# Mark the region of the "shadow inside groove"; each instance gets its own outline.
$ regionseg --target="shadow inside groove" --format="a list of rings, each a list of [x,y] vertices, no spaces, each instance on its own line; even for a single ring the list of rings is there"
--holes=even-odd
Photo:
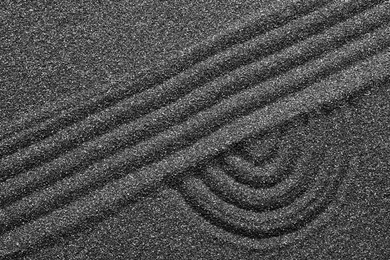
[[[319,0],[303,3],[297,8],[295,3],[290,1],[283,5],[288,9],[283,12],[270,9],[265,12],[267,14],[259,19],[239,25],[238,29],[228,30],[220,34],[216,37],[212,37],[190,48],[179,55],[159,65],[155,68],[151,68],[142,73],[133,82],[131,86],[114,84],[114,91],[110,91],[108,94],[103,92],[99,96],[95,96],[92,101],[84,101],[72,108],[60,107],[60,114],[54,112],[54,116],[49,118],[49,122],[47,126],[37,132],[38,134],[33,137],[28,137],[17,144],[18,150],[31,144],[35,141],[51,136],[55,128],[69,126],[75,123],[89,115],[94,114],[107,108],[114,105],[124,99],[146,90],[151,87],[160,84],[197,63],[219,52],[223,51],[233,45],[247,41],[255,36],[283,25],[297,17],[304,15],[316,8],[317,8],[330,1]],[[33,127],[33,124],[28,124],[24,129]],[[7,154],[14,152],[12,147]],[[295,10],[286,15],[288,10]],[[37,119],[37,123],[42,121]],[[12,132],[19,132],[15,130]]]
[[[73,149],[79,142],[80,139],[82,142],[87,141],[91,138],[93,138],[111,129],[111,127],[115,127],[116,120],[123,122],[120,120],[124,119],[119,117],[109,124],[104,124],[96,129],[88,135],[80,137],[81,138],[77,139],[70,143],[64,144],[64,146],[53,151],[49,154],[48,154],[46,158],[42,158],[42,160],[36,159],[32,160],[35,162],[30,162],[25,164],[23,168],[25,170],[27,170],[38,166],[39,164],[57,157],[58,156],[64,151],[68,150],[69,149]],[[314,57],[309,56],[299,62],[301,62],[302,63]],[[280,68],[279,73],[285,71]],[[355,37],[355,35],[350,35],[347,37]],[[284,67],[288,68],[288,64],[284,64],[286,65]],[[348,42],[348,38],[344,40]],[[271,73],[270,77],[274,77]]]
[[[343,182],[347,174],[348,166],[344,165],[336,176],[332,177],[334,182],[332,186],[334,187],[323,195],[324,197],[319,198],[320,202],[315,204],[314,209],[310,206],[308,212],[302,212],[305,217],[299,217],[290,223],[283,223],[282,227],[276,227],[268,231],[259,233],[258,231],[241,227],[235,223],[231,223],[227,220],[221,219],[215,216],[202,206],[199,205],[196,196],[191,195],[191,192],[187,192],[186,184],[182,183],[178,188],[183,198],[190,207],[206,221],[216,227],[236,235],[258,240],[284,236],[284,235],[288,235],[298,231],[304,228],[328,210],[329,206],[334,201],[339,188]]]
[[[72,196],[65,198],[57,205],[55,201],[54,205],[59,208],[63,203],[67,203],[74,200],[101,185],[102,183],[98,181],[98,182],[91,184],[91,186],[86,186],[86,189],[80,190],[79,194],[77,192]],[[265,238],[283,235],[284,234],[293,232],[297,230],[295,226],[273,231],[269,233],[264,234]],[[251,232],[236,230],[229,226],[226,228],[240,235],[250,237],[255,237],[255,234],[251,234]],[[43,162],[50,160],[50,156],[58,156],[58,154],[54,153],[43,159],[43,161],[31,162],[31,164],[27,164],[25,165],[31,168],[38,166],[36,165]],[[181,144],[181,145],[186,146],[195,141],[200,137],[196,134],[193,136],[185,139],[187,143],[185,145]],[[100,221],[106,217],[98,216],[100,217],[93,217],[87,218],[88,222],[94,223]],[[238,114],[237,117],[240,116],[247,115],[255,110],[251,109],[247,108],[249,109],[243,111],[242,114]],[[178,146],[173,145],[168,147],[169,154],[175,152]],[[329,104],[324,104],[322,109],[330,111],[332,108],[327,108],[327,106],[334,105],[334,102]],[[146,163],[149,163],[154,160],[158,160],[167,154],[164,154],[159,157],[158,156],[150,161],[146,160]],[[307,222],[297,223],[298,229],[307,224]],[[110,178],[113,176],[106,176],[107,179],[101,181],[112,181],[116,178]],[[28,189],[25,191],[30,192],[44,186],[37,186],[29,191]],[[315,212],[312,214],[317,215],[324,211],[322,209],[318,209],[319,212]],[[74,170],[83,169],[85,165],[83,165],[78,168],[72,169],[71,172]],[[70,228],[68,234],[72,234],[75,230]],[[32,220],[41,215],[33,215]],[[210,220],[210,222],[214,222],[218,224],[218,220]],[[42,244],[48,243],[47,242],[45,237],[45,240],[42,240]],[[116,207],[115,209],[110,209],[107,211],[116,211]],[[20,198],[24,195],[20,195],[16,198]],[[214,129],[210,130],[210,132],[215,129],[219,127],[219,125]],[[102,215],[105,215],[106,213],[102,211]],[[207,212],[200,214],[207,215]],[[27,218],[22,221],[28,221],[28,218]],[[52,242],[48,241],[49,245]],[[331,73],[332,69],[328,72]],[[309,219],[314,218],[313,216]],[[219,223],[223,226],[224,224]],[[374,82],[377,84],[379,82]],[[111,214],[110,212],[107,216]],[[64,173],[68,174],[69,172]],[[326,204],[324,207],[326,208]],[[66,231],[65,234],[66,237]]]

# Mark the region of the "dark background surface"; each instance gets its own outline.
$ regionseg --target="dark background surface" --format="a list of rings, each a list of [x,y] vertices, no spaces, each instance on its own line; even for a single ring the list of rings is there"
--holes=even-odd
[[[168,1],[52,1],[40,4],[27,4],[22,1],[1,1],[0,8],[0,119],[4,124],[21,113],[50,101],[116,81],[135,74],[143,68],[217,32],[243,16],[252,13],[265,5],[267,1]],[[335,259],[389,259],[390,253],[390,181],[389,175],[390,129],[390,83],[371,90],[356,100],[353,118],[348,126],[356,144],[352,151],[354,181],[348,192],[348,200],[340,215],[322,230],[300,243],[278,251],[265,253],[238,248],[212,241],[199,227],[199,219],[188,207],[186,211],[178,193],[168,189],[135,205],[131,205],[116,215],[95,226],[92,230],[62,241],[56,247],[45,249],[27,259]]]
[[[26,4],[34,1],[1,1],[0,6],[0,87],[0,102],[1,119],[13,117],[17,114],[39,106],[46,102],[88,89],[101,87],[101,85],[135,74],[151,64],[163,60],[184,48],[217,32],[243,16],[252,13],[265,5],[265,1],[172,1],[134,0],[136,1],[35,1],[40,4]]]

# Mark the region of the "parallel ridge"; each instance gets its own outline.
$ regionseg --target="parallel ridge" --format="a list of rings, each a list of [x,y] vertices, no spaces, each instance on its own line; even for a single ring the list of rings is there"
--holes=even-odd
[[[128,201],[135,201],[143,194],[157,187],[167,178],[172,178],[194,166],[198,165],[223,152],[231,145],[325,104],[344,98],[357,91],[386,80],[389,75],[389,54],[390,30],[388,25],[390,6],[389,2],[377,5],[380,1],[344,1],[332,3],[240,45],[233,46],[231,51],[217,54],[204,62],[189,68],[190,73],[183,72],[153,89],[122,100],[124,106],[112,106],[54,134],[50,137],[33,143],[29,147],[10,149],[6,139],[2,144],[7,148],[0,163],[1,174],[4,180],[0,185],[0,221],[1,229],[0,248],[5,248],[3,255],[19,254],[37,246],[54,236],[61,235],[93,218],[114,210]],[[166,90],[176,91],[180,85],[186,86],[176,96],[162,107],[153,107],[142,115],[131,115],[137,118],[118,127],[115,122],[123,116],[143,104],[135,103],[139,97],[151,97],[158,91],[168,96]],[[212,69],[215,64],[222,64],[215,71],[227,66],[229,74],[217,73],[219,77],[213,76],[213,81],[204,82],[192,75],[197,72],[208,66]],[[225,56],[238,62],[232,70],[224,62]],[[268,51],[259,47],[269,47],[279,34],[277,48]],[[250,54],[257,53],[256,62],[245,56],[248,49]],[[292,34],[283,35],[287,28]]]
[[[342,149],[334,149],[331,144],[331,140],[336,138],[323,133],[337,131],[342,129],[334,129],[332,121],[339,121],[343,115],[339,113],[336,117],[318,118],[298,121],[298,125],[294,124],[288,125],[287,131],[278,134],[279,141],[268,139],[273,133],[257,138],[257,144],[253,145],[247,141],[243,142],[244,149],[237,149],[223,154],[209,165],[202,168],[194,175],[185,176],[179,188],[190,206],[211,224],[206,226],[207,231],[213,230],[217,227],[224,232],[217,231],[217,236],[234,243],[238,243],[258,249],[269,249],[286,245],[290,242],[296,241],[306,229],[310,229],[316,224],[325,225],[324,220],[328,220],[330,209],[334,209],[341,194],[339,190],[345,177],[345,171],[348,166],[348,159],[343,157]],[[332,141],[337,143],[338,148],[343,145],[336,141]],[[347,104],[342,110],[349,109]],[[328,214],[327,219],[322,216]],[[337,133],[338,137],[343,134]]]
[[[327,79],[299,93],[284,99],[229,124],[212,134],[200,140],[191,146],[172,155],[158,162],[152,164],[107,184],[102,188],[92,192],[88,195],[68,205],[49,214],[6,233],[1,236],[0,245],[3,250],[2,255],[12,257],[28,252],[32,249],[36,249],[41,245],[46,243],[55,237],[73,232],[92,219],[101,218],[110,212],[114,212],[127,203],[136,201],[144,194],[159,187],[166,178],[173,178],[195,166],[203,163],[209,159],[228,149],[228,147],[255,134],[267,130],[308,111],[318,108],[325,104],[342,99],[373,84],[381,84],[389,78],[390,49],[350,69],[334,75]],[[5,217],[7,212],[2,212]]]
[[[26,170],[35,165],[34,161],[41,162],[52,159],[56,157],[64,151],[74,148],[81,142],[87,141],[107,132],[121,124],[128,122],[164,106],[170,102],[174,101],[210,80],[254,60],[270,54],[322,30],[372,5],[371,1],[353,1],[353,3],[332,3],[321,9],[311,14],[270,32],[265,35],[261,35],[251,40],[203,61],[190,69],[165,82],[161,85],[157,82],[155,87],[125,99],[121,102],[104,110],[97,114],[88,113],[88,118],[70,128],[64,119],[54,119],[46,124],[54,125],[43,131],[53,136],[47,140],[47,134],[38,129],[42,126],[33,127],[19,133],[15,136],[4,140],[0,144],[0,157],[16,153],[14,157],[20,157],[19,166],[10,166],[13,170],[5,170],[4,175],[10,175],[22,169]],[[31,154],[27,151],[17,153],[18,149],[31,145],[28,149],[34,150],[36,154]],[[79,112],[72,113],[65,110],[61,112],[64,116],[79,117]],[[80,107],[76,108],[86,114],[88,109]],[[136,87],[127,86],[130,91],[134,91]],[[23,155],[30,158],[22,161]],[[41,155],[36,155],[39,151]],[[352,37],[347,35],[344,37]]]
[[[295,26],[290,26],[279,33],[275,32],[266,39],[259,41],[254,40],[241,46],[237,46],[226,53],[222,53],[199,64],[160,86],[157,86],[123,101],[116,105],[94,116],[90,116],[80,124],[73,127],[65,129],[46,142],[50,142],[53,138],[57,146],[52,148],[51,152],[45,153],[52,155],[47,160],[56,156],[66,149],[70,149],[75,146],[80,142],[86,141],[106,132],[118,125],[134,119],[144,114],[159,108],[189,92],[193,89],[204,83],[208,80],[232,69],[249,62],[257,57],[279,49],[292,40],[295,40],[281,35],[287,35]],[[40,141],[47,136],[42,134],[40,130],[36,132],[33,127],[17,136],[4,140],[0,145],[0,150],[2,155],[11,154],[21,147],[31,143],[23,139],[33,137],[36,133],[40,138],[35,141]],[[292,35],[298,39],[310,33],[303,30],[313,29],[316,24],[309,20],[301,26],[295,25],[297,32]],[[56,123],[57,127],[48,129],[48,133],[53,134],[67,125],[62,121]],[[276,39],[280,46],[276,46],[272,47],[275,42]],[[322,18],[322,23],[327,23],[326,19]],[[67,135],[73,138],[71,140],[67,139]],[[133,86],[128,89],[135,89]],[[23,169],[27,168],[25,164]],[[33,158],[37,160],[40,158]]]
[[[58,130],[73,124],[83,119],[91,114],[99,112],[125,99],[150,88],[160,84],[174,76],[184,71],[197,63],[205,60],[209,57],[234,45],[239,44],[279,26],[285,24],[295,18],[305,14],[316,8],[330,1],[331,0],[295,0],[284,3],[277,3],[276,5],[261,11],[259,14],[250,16],[233,26],[201,42],[186,49],[181,53],[167,61],[142,71],[128,83],[127,81],[103,88],[98,95],[92,91],[74,97],[60,103],[47,106],[40,111],[35,111],[30,114],[28,114],[0,133],[0,140],[7,139],[11,139],[0,146],[0,154],[12,152],[16,149],[25,147],[32,143],[47,137]],[[150,102],[152,105],[155,101]]]
[[[351,39],[387,21],[388,17],[388,8],[377,8],[373,9],[327,30],[323,34],[315,35],[297,44],[266,57],[258,62],[243,66],[224,76],[218,78],[197,89],[173,103],[152,112],[142,117],[123,125],[100,137],[92,135],[95,131],[116,124],[110,119],[115,118],[115,111],[131,114],[138,110],[139,100],[142,104],[143,99],[137,95],[126,101],[126,109],[115,107],[108,109],[107,113],[92,115],[87,119],[72,127],[66,128],[53,136],[15,153],[5,157],[0,161],[1,175],[4,179],[25,172],[46,162],[56,158],[61,161],[67,160],[72,161],[79,167],[86,167],[82,163],[92,162],[112,154],[127,146],[135,144],[187,119],[192,115],[219,102],[223,97],[227,97],[254,84],[292,68],[320,55],[325,51],[339,46]],[[160,86],[161,91],[172,92],[188,87],[179,79],[175,78]],[[327,11],[334,14],[340,11],[339,6],[330,5],[330,8],[326,7],[308,18],[310,20],[321,21],[320,17]],[[381,43],[388,39],[380,39],[369,46],[370,50],[361,55],[369,55],[386,44]],[[344,62],[344,66],[361,58],[360,54],[354,53]],[[314,79],[323,73],[329,73],[332,67],[323,67],[323,71],[319,70],[315,72]],[[265,47],[270,46],[274,37],[266,38]],[[62,157],[59,156],[68,149],[79,148],[75,151],[70,151]],[[304,26],[300,18],[293,26]],[[291,32],[291,26],[286,26],[282,32]],[[273,96],[281,95],[284,90],[277,90]],[[291,87],[283,92],[289,92],[297,90]],[[282,37],[281,43],[287,38]],[[295,32],[300,36],[301,31]],[[170,82],[174,81],[173,88]],[[326,16],[326,21],[330,16]],[[190,75],[195,75],[191,71]]]

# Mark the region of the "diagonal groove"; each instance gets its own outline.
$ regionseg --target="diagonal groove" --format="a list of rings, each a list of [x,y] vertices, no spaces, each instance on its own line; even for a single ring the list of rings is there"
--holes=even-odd
[[[90,93],[83,95],[75,103],[71,98],[69,102],[64,102],[57,107],[49,106],[49,108],[41,112],[34,111],[37,115],[33,114],[23,118],[13,127],[0,138],[4,143],[0,146],[0,154],[6,153],[8,154],[51,135],[60,129],[73,124],[92,114],[103,110],[110,106],[114,105],[122,100],[156,85],[160,84],[197,63],[236,44],[244,42],[258,35],[283,25],[295,18],[306,14],[316,8],[330,1],[328,0],[314,0],[306,1],[301,0],[297,1],[290,1],[269,8],[252,17],[248,17],[246,21],[240,23],[185,50],[178,55],[165,62],[141,72],[131,83],[115,84],[102,89],[98,94]],[[9,134],[14,132],[18,133],[13,136]],[[8,140],[2,140],[8,136]]]
[[[385,26],[365,36],[358,41],[353,42],[322,57],[292,70],[278,78],[269,80],[259,85],[225,100],[211,108],[196,115],[183,124],[175,126],[162,134],[126,150],[133,154],[137,154],[136,159],[132,161],[133,167],[139,167],[151,160],[157,160],[159,156],[163,156],[162,149],[166,153],[175,149],[184,146],[196,138],[199,133],[203,135],[216,129],[227,120],[231,120],[238,116],[257,108],[263,103],[268,102],[284,94],[298,90],[320,79],[319,74],[323,77],[332,73],[358,60],[368,56],[389,45],[390,37],[390,28]],[[104,138],[99,139],[94,142],[83,144],[80,148],[57,159],[35,170],[19,175],[0,184],[0,198],[1,204],[12,202],[41,185],[53,182],[70,173],[76,171],[73,185],[77,186],[77,173],[84,169],[92,162],[103,158],[109,151],[113,153],[118,151],[120,145],[124,146],[135,137],[137,132],[132,131],[137,129],[136,125],[128,125],[119,132],[112,132]],[[112,158],[108,158],[97,164],[91,166],[89,172],[97,168],[105,169],[105,163]],[[152,113],[149,118],[152,123],[159,118]],[[166,115],[170,110],[161,110],[161,116]],[[185,98],[183,103],[179,103],[179,107],[189,102]],[[162,145],[161,149],[157,148],[157,140]],[[94,180],[98,183],[99,177],[94,177],[89,181]],[[146,132],[142,131],[138,133],[140,138]],[[103,179],[104,182],[109,178],[107,174]],[[138,129],[143,129],[145,122]],[[177,134],[170,137],[169,133]],[[164,116],[161,122],[165,122]]]
[[[390,75],[390,48],[362,62],[349,69],[333,75],[322,81],[297,93],[291,95],[268,106],[258,110],[249,115],[238,119],[208,136],[201,139],[191,146],[175,153],[163,160],[147,166],[120,179],[109,183],[99,190],[67,206],[39,219],[7,233],[0,237],[0,246],[3,256],[24,251],[37,246],[45,240],[72,231],[87,220],[118,209],[122,205],[129,201],[136,201],[141,193],[155,189],[167,178],[177,177],[186,170],[203,162],[209,158],[217,155],[226,150],[229,146],[253,135],[269,129],[285,121],[312,110],[318,108],[327,103],[342,99],[359,90],[388,80]]]
[[[326,55],[319,59],[292,70],[279,78],[273,79],[225,100],[211,108],[201,112],[182,124],[176,125],[162,133],[133,147],[128,148],[121,152],[89,167],[85,172],[76,174],[14,203],[4,209],[8,216],[0,221],[4,225],[9,228],[13,227],[16,223],[29,220],[31,216],[37,216],[50,211],[71,199],[74,199],[107,182],[123,176],[129,171],[137,169],[162,158],[178,149],[182,149],[196,142],[197,138],[201,138],[213,132],[225,124],[240,116],[247,114],[258,108],[277,92],[285,94],[295,92],[287,89],[290,88],[301,90],[303,86],[316,81],[320,72],[322,76],[328,75],[337,70],[345,68],[345,62],[350,63],[372,54],[390,44],[390,27],[385,26],[365,36],[362,40],[351,43]],[[37,174],[30,174],[31,177]],[[68,163],[70,161],[62,160]]]
[[[146,113],[154,108],[158,108],[158,106],[168,100],[161,99],[158,105],[157,103],[158,99],[156,101],[156,96],[159,96],[158,93],[165,96],[165,98],[173,98],[181,93],[175,93],[175,91],[171,91],[171,93],[166,93],[167,86],[163,86],[166,88],[161,87],[156,89],[148,95],[134,97],[133,99],[126,102],[121,102],[117,105],[119,108],[114,107],[111,111],[108,111],[96,118],[92,117],[88,118],[93,120],[89,120],[89,124],[85,124],[89,127],[91,134],[81,132],[84,138],[89,136],[93,136],[95,134],[90,129],[93,124],[100,126],[95,130],[97,134],[99,131],[107,131],[109,126],[115,125],[115,123],[121,120],[120,115],[129,119],[133,118],[137,114]],[[223,71],[223,68],[213,67],[213,61],[210,62],[202,62],[206,64],[199,64],[192,69],[194,71],[187,73],[190,77],[194,75],[201,80],[206,80],[207,76],[211,76],[217,72]],[[8,150],[5,152],[9,154],[19,147],[15,146],[12,150],[10,147],[13,141],[18,141],[18,138],[11,140],[7,140],[7,142],[0,144],[0,148],[3,147],[8,146]],[[229,51],[227,55],[216,55],[221,56],[222,61],[219,61],[218,58],[214,59],[215,65],[218,65],[218,62],[224,62],[219,66],[225,66],[225,69],[229,69],[223,64],[226,63],[223,59],[229,58],[230,53]],[[238,55],[250,57],[251,56],[242,51],[242,47],[237,49],[236,47],[237,51],[233,51],[233,54],[237,56]],[[192,83],[192,86],[197,86],[196,81],[189,79],[184,82],[178,82],[180,87],[180,83]],[[120,113],[119,117],[113,122],[114,117],[109,117],[110,113],[114,115]],[[154,101],[145,104],[144,100],[150,100]],[[216,71],[210,73],[210,67]],[[137,108],[132,110],[129,104]],[[137,104],[136,100],[137,101],[141,101],[141,103]],[[203,71],[202,75],[198,75]],[[234,59],[234,56],[229,59]],[[102,122],[107,122],[103,125]],[[80,126],[82,131],[84,129]],[[135,114],[133,117],[131,114]],[[69,136],[75,136],[74,134]],[[203,73],[209,72],[206,74]]]
[[[195,76],[195,79],[203,81],[210,77],[215,76],[225,70],[231,70],[235,66],[229,66],[231,62],[238,64],[242,61],[247,62],[264,52],[264,54],[275,49],[281,48],[292,40],[298,40],[303,38],[307,35],[314,32],[313,30],[322,28],[310,28],[310,27],[323,27],[328,23],[332,24],[361,10],[369,5],[365,0],[363,3],[356,4],[344,3],[345,7],[338,2],[330,4],[324,11],[316,13],[313,19],[309,19],[301,21],[296,21],[294,25],[286,28],[278,33],[270,34],[274,39],[275,46],[268,45],[264,46],[252,46],[249,44],[237,47],[232,52],[230,51],[225,55],[219,55],[222,60],[218,60],[218,54],[216,59],[204,62],[204,64],[200,64],[187,73],[187,77]],[[155,89],[145,96],[141,96],[133,99],[141,102],[140,104],[130,100],[127,102],[120,102],[117,109],[114,105],[114,108],[102,115],[103,118],[96,118],[92,117],[86,129],[90,129],[93,124],[97,125],[95,131],[97,135],[100,132],[108,131],[110,126],[115,126],[116,123],[121,123],[121,116],[128,120],[137,115],[132,115],[132,111],[137,111],[137,114],[141,115],[146,113],[173,99],[180,94],[179,90],[168,92],[166,86]],[[4,154],[9,154],[22,147],[17,145],[24,137],[17,137],[6,140],[0,146],[0,152],[2,149]],[[177,87],[184,83],[188,84],[192,84],[192,87],[197,86],[203,82],[196,83],[192,78],[188,79],[184,78],[185,82],[179,82]],[[84,133],[79,133],[82,135],[79,139],[87,138],[96,134],[91,132],[90,134]],[[62,121],[57,123],[57,130],[67,125]],[[46,137],[38,130],[39,137],[36,142]],[[137,109],[132,109],[125,104],[131,104]],[[190,91],[191,89],[182,87],[182,91]],[[109,117],[110,112],[118,117]],[[31,135],[24,136],[29,139]],[[282,35],[285,39],[279,39]],[[321,15],[322,12],[328,15]],[[305,28],[306,27],[308,22],[309,28]],[[248,47],[252,49],[244,50]],[[244,57],[248,61],[242,60]],[[155,98],[160,96],[160,100]],[[101,123],[107,121],[105,125]],[[55,133],[51,130],[50,134]],[[301,27],[301,31],[297,31]],[[36,130],[30,129],[34,132]]]
[[[122,146],[132,144],[140,138],[146,138],[163,129],[180,122],[190,115],[216,103],[221,99],[244,89],[248,86],[273,75],[274,71],[283,72],[320,54],[321,51],[326,51],[337,46],[359,33],[363,33],[388,20],[388,5],[370,10],[332,28],[326,32],[333,31],[332,36],[321,34],[299,43],[296,48],[288,48],[280,54],[271,55],[262,62],[265,68],[258,70],[256,63],[241,68],[233,72],[233,78],[231,74],[218,78],[216,83],[214,82],[196,90],[173,104],[151,113],[136,121],[144,127],[138,127],[138,134],[131,133],[133,139],[128,142],[122,142]],[[115,126],[114,122],[110,121],[115,113],[122,113],[134,111],[139,109],[119,108],[113,107],[114,114],[109,113],[100,117],[92,117],[92,123],[88,122],[66,130],[38,144],[3,159],[0,165],[3,171],[3,177],[17,173],[39,165],[56,157],[70,148],[75,148],[78,143],[96,137],[88,131],[94,128]],[[109,145],[118,150],[119,141],[118,136],[122,138],[124,132],[128,125],[123,126],[109,134],[117,140]],[[309,51],[305,50],[310,43],[317,47]],[[159,89],[166,91],[163,84]],[[221,87],[223,79],[227,82]],[[267,68],[267,63],[273,64]],[[165,113],[172,113],[167,117]],[[134,101],[129,104],[138,104]],[[328,41],[328,45],[322,41]],[[296,52],[300,55],[295,56]]]

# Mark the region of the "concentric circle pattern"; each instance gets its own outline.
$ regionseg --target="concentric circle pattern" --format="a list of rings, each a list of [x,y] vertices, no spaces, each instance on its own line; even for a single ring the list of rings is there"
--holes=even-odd
[[[46,107],[26,115],[0,131],[0,258],[15,259],[16,255],[29,254],[56,239],[70,235],[97,219],[102,220],[129,204],[137,202],[172,183],[176,184],[188,203],[201,218],[207,230],[236,243],[257,248],[267,248],[292,242],[320,226],[335,213],[343,200],[349,162],[347,148],[350,106],[340,104],[352,97],[388,80],[390,76],[390,2],[383,0],[332,1],[328,0],[292,0],[282,4],[264,9],[156,66],[139,73],[136,77],[115,83],[98,93],[85,93],[80,97]]]
[[[201,216],[207,221],[205,228],[219,237],[232,242],[260,249],[269,249],[282,246],[301,238],[312,230],[324,224],[335,213],[343,200],[348,170],[348,161],[342,150],[342,144],[338,134],[334,134],[330,125],[334,118],[327,119],[323,114],[322,116],[282,126],[266,134],[245,140],[233,149],[217,158],[207,165],[197,171],[191,176],[187,176],[180,185],[180,189],[186,202]]]

